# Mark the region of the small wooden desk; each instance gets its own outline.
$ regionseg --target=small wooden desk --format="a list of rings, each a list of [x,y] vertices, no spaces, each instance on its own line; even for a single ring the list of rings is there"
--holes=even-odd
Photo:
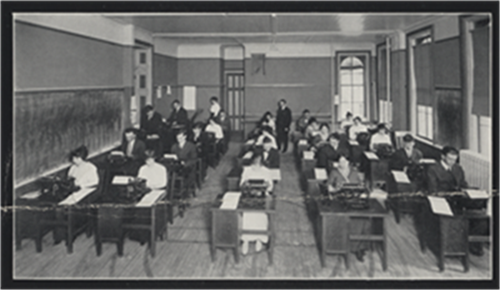
[[[240,178],[244,168],[236,166],[238,167],[233,167],[226,177],[227,184],[226,191],[238,191],[239,189]]]
[[[268,249],[268,255],[269,263],[273,264],[273,254],[275,243],[275,238],[274,221],[276,209],[276,202],[274,196],[267,196],[264,198],[240,198],[237,209],[220,209],[223,195],[219,195],[212,206],[211,251],[212,261],[216,260],[216,248],[233,248],[235,256],[235,260],[238,264],[240,253],[240,238],[242,234],[264,234],[269,236]],[[243,212],[258,212],[267,214],[268,218],[268,229],[265,231],[251,231],[242,229],[242,216]]]
[[[307,159],[304,157],[304,153],[307,151],[303,151],[301,157],[301,170],[303,173],[315,168],[317,160],[313,158]],[[307,152],[309,152],[308,150]]]
[[[362,163],[364,168],[364,172],[368,182],[372,188],[381,183],[385,183],[387,178],[387,174],[389,170],[388,160],[380,159],[376,155],[375,153],[371,152],[364,152],[362,159]]]
[[[458,257],[462,259],[462,263],[464,268],[464,272],[468,272],[469,268],[469,243],[478,242],[491,242],[490,236],[469,236],[469,225],[471,220],[478,219],[482,219],[491,220],[486,211],[476,210],[468,210],[462,211],[451,208],[455,216],[447,216],[434,214],[427,199],[422,205],[423,211],[423,223],[426,225],[422,234],[425,236],[421,238],[422,243],[422,252],[428,248],[436,254],[438,261],[438,267],[440,271],[444,271],[444,260],[448,257]]]
[[[389,171],[387,175],[386,186],[387,191],[389,194],[389,198],[388,203],[393,211],[394,213],[396,222],[399,223],[401,213],[407,213],[414,214],[420,211],[421,198],[416,196],[417,191],[417,187],[414,183],[410,182],[411,183],[398,182],[395,178],[393,174]]]
[[[163,239],[167,232],[167,204],[162,201],[165,196],[165,190],[162,190],[162,194],[156,194],[153,199],[144,204],[149,194],[155,194],[157,191],[150,191],[138,202],[133,202],[122,200],[115,198],[120,195],[120,191],[126,190],[126,185],[110,185],[105,197],[103,197],[94,212],[96,228],[95,241],[97,256],[101,255],[103,242],[112,242],[117,244],[118,255],[122,256],[125,235],[127,231],[135,230],[140,231],[149,231],[149,237],[148,242],[151,255],[155,256],[156,237]]]
[[[325,258],[326,254],[338,254],[343,255],[345,259],[346,267],[349,268],[349,263],[350,241],[364,241],[372,243],[375,242],[381,244],[380,253],[382,261],[382,265],[384,272],[387,268],[387,248],[385,219],[387,215],[386,209],[377,201],[373,199],[369,200],[370,207],[368,209],[356,210],[345,209],[338,200],[327,200],[321,196],[315,199],[319,213],[318,220],[320,251],[321,266],[325,267]],[[349,232],[350,228],[349,223],[354,218],[368,219],[370,223],[370,229],[371,233],[367,235],[354,235]]]

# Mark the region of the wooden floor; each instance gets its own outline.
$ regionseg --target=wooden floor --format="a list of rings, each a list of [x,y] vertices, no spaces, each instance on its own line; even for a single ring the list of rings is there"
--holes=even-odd
[[[138,242],[126,240],[123,257],[118,257],[115,244],[103,244],[103,254],[97,258],[93,237],[89,238],[84,234],[75,239],[73,254],[67,254],[64,242],[54,246],[51,234],[44,236],[42,253],[36,253],[34,242],[30,240],[23,240],[22,249],[14,252],[14,278],[101,278],[105,279],[122,278],[162,279],[169,278],[250,278],[281,279],[286,278],[303,279],[350,279],[354,278],[387,279],[491,279],[491,251],[487,249],[483,257],[470,256],[471,267],[469,273],[463,273],[462,265],[458,259],[446,259],[445,272],[439,272],[436,257],[429,251],[421,253],[411,217],[405,216],[397,225],[391,212],[388,221],[388,269],[384,273],[378,253],[368,252],[363,264],[351,256],[351,269],[346,270],[343,259],[335,255],[327,256],[325,269],[321,267],[312,225],[306,213],[303,195],[299,183],[299,176],[292,153],[282,154],[281,159],[282,181],[276,186],[275,191],[278,197],[276,224],[276,246],[274,254],[274,265],[269,266],[266,252],[254,253],[252,247],[249,254],[242,257],[239,264],[235,264],[233,251],[217,250],[217,258],[215,262],[211,261],[209,243],[210,202],[222,191],[225,184],[225,177],[232,167],[234,157],[240,148],[240,144],[231,143],[230,149],[216,169],[209,169],[207,177],[202,189],[191,203],[183,218],[176,217],[173,225],[168,226],[168,239],[157,243],[157,253],[155,259],[150,256],[146,245],[141,246]]]

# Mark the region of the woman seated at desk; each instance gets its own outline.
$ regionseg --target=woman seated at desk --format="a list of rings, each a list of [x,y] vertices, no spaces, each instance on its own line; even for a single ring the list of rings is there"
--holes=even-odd
[[[276,133],[276,129],[275,122],[274,118],[271,112],[267,111],[263,116],[259,122],[259,127],[269,126],[272,130],[272,134],[274,134]]]
[[[328,124],[326,123],[322,123],[319,128],[319,132],[318,133],[312,140],[312,150],[315,151],[319,149],[322,146],[328,143],[328,139],[330,135],[330,128]]]
[[[252,155],[251,164],[249,167],[245,167],[242,174],[240,182],[240,189],[249,185],[249,180],[263,180],[267,186],[266,191],[266,195],[271,194],[273,187],[273,183],[269,169],[262,164],[262,153],[258,150]],[[268,227],[268,216],[264,213],[258,213],[244,212],[242,219],[242,230],[260,230],[265,231]],[[248,254],[249,244],[252,240],[256,242],[255,248],[256,252],[262,250],[263,243],[268,243],[269,237],[264,234],[242,234],[241,239],[243,243],[242,248],[242,254]]]
[[[155,154],[154,150],[146,150],[145,153],[146,157],[145,164],[140,169],[137,177],[146,180],[146,187],[147,187],[153,190],[158,189],[162,189],[166,187],[168,181],[167,172],[166,168],[162,165],[156,162],[154,158]]]
[[[334,194],[340,191],[345,183],[354,184],[364,184],[363,180],[356,168],[351,166],[348,159],[345,155],[341,155],[339,159],[338,166],[331,171],[327,182],[328,192]],[[359,235],[368,234],[370,225],[368,221],[363,219],[357,219],[353,220],[350,220],[350,234]],[[369,245],[365,242],[351,242],[351,249],[355,254],[357,259],[362,262],[364,259],[365,252]]]
[[[81,146],[70,153],[69,158],[72,164],[68,172],[68,177],[74,179],[74,185],[83,188],[93,187],[98,185],[99,179],[96,166],[85,160],[88,154],[88,150],[85,146]]]
[[[309,121],[304,133],[305,137],[308,141],[311,141],[315,136],[319,134],[319,125],[317,120],[313,117],[312,116],[309,120]]]
[[[278,148],[277,145],[275,136],[272,133],[272,128],[268,126],[264,126],[261,130],[261,134],[256,138],[255,146],[263,146],[263,142],[266,137],[270,139],[271,139],[272,147],[272,148],[276,149]]]
[[[353,123],[350,127],[348,131],[349,135],[349,139],[356,142],[358,134],[363,133],[367,133],[368,131],[367,127],[361,123],[361,118],[358,116],[353,119]]]
[[[377,132],[371,136],[370,143],[370,150],[375,152],[377,148],[376,147],[382,144],[386,144],[392,146],[392,142],[385,124],[382,123],[377,126]]]
[[[78,148],[70,152],[69,159],[72,164],[68,172],[67,177],[74,180],[74,185],[81,189],[96,187],[99,182],[99,178],[96,166],[86,160],[88,154],[88,150],[85,145]],[[68,238],[66,237],[67,231],[63,228],[57,226],[54,230],[53,235],[55,244],[59,244],[62,240]],[[65,210],[57,208],[56,213],[56,220],[63,220],[65,217]]]

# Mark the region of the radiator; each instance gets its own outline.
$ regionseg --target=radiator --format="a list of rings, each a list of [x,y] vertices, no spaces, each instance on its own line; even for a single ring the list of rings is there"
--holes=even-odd
[[[460,150],[460,163],[465,173],[465,177],[470,187],[477,187],[484,190],[491,191],[491,165],[489,160],[484,156],[470,150]]]

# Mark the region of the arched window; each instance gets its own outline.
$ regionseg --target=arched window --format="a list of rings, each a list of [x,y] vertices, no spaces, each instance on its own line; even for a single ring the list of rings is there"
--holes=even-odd
[[[351,112],[355,116],[360,116],[365,117],[365,67],[366,57],[357,55],[357,56],[352,55],[348,56],[341,56],[340,61],[340,107],[338,117],[341,118],[346,115],[347,112]]]

